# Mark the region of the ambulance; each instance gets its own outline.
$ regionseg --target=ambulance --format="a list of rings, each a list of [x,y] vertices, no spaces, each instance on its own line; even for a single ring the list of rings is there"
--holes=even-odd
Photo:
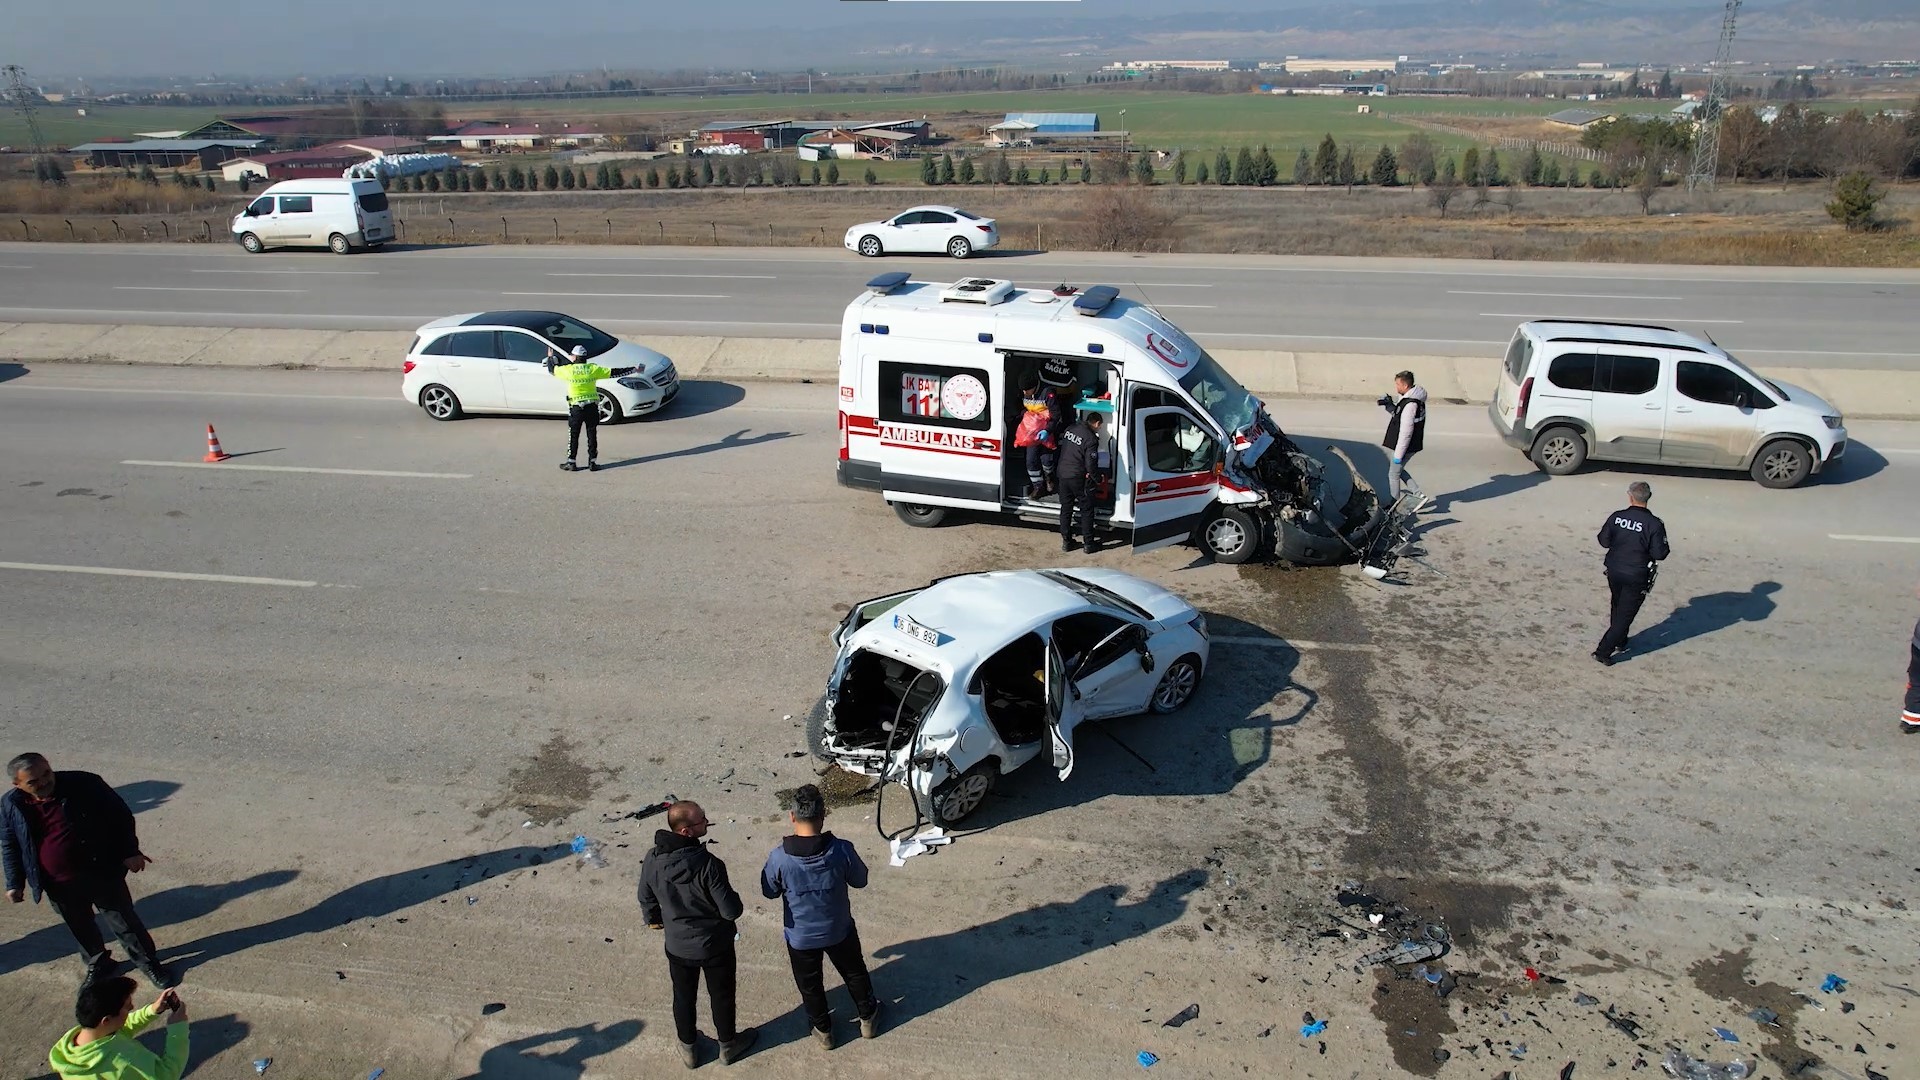
[[[838,415],[838,480],[845,487],[878,491],[909,526],[936,527],[956,511],[1012,515],[1036,521],[1058,520],[1058,496],[1029,497],[1023,451],[1013,445],[1026,385],[1043,382],[1066,394],[1081,415],[1103,415],[1095,516],[1104,528],[1128,536],[1135,551],[1192,542],[1221,563],[1243,563],[1266,551],[1297,565],[1341,564],[1362,554],[1388,518],[1377,495],[1350,462],[1333,476],[1290,440],[1255,398],[1184,332],[1151,307],[1120,295],[1114,287],[1022,289],[1003,279],[969,278],[951,284],[915,281],[904,271],[876,277],[845,311],[841,336]]]

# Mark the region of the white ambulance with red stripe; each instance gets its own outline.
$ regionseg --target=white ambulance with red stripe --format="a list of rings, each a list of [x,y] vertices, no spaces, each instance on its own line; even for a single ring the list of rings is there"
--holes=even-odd
[[[838,479],[843,486],[879,491],[908,525],[935,527],[955,510],[1010,514],[1037,520],[1058,519],[1058,496],[1029,497],[1024,449],[1013,446],[1027,386],[1051,386],[1081,413],[1102,413],[1101,460],[1107,471],[1096,500],[1096,517],[1107,528],[1129,533],[1138,552],[1191,540],[1221,562],[1242,563],[1267,549],[1293,563],[1312,565],[1348,562],[1379,527],[1384,516],[1373,490],[1351,467],[1336,485],[1324,483],[1322,465],[1288,440],[1261,404],[1185,333],[1148,305],[1120,296],[1114,287],[1021,289],[1004,280],[973,278],[950,284],[918,282],[899,271],[878,277],[847,307],[841,334]],[[1337,505],[1328,496],[1335,487],[1345,489]]]

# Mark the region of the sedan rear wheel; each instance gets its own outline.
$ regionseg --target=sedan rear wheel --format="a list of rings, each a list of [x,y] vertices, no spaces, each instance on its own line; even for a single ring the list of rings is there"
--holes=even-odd
[[[961,774],[938,787],[931,795],[932,815],[936,823],[943,826],[951,826],[959,823],[976,811],[993,789],[998,773],[995,761],[990,759],[976,764]]]
[[[953,259],[966,259],[972,254],[972,244],[965,237],[953,237],[947,245],[947,252]]]
[[[1153,713],[1168,714],[1179,710],[1190,700],[1196,690],[1200,676],[1200,669],[1197,657],[1190,654],[1182,657],[1169,666],[1153,693],[1150,706]]]

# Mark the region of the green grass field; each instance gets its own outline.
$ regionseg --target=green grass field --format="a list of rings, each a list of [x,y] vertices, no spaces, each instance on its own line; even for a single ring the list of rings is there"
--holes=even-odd
[[[56,145],[67,146],[108,138],[130,138],[135,131],[189,130],[215,119],[215,110],[197,107],[135,106],[86,105],[87,116],[78,116],[74,106],[51,104],[36,109],[36,120],[45,138]],[[16,112],[9,109],[0,115],[0,143],[24,151],[29,138],[27,127]]]

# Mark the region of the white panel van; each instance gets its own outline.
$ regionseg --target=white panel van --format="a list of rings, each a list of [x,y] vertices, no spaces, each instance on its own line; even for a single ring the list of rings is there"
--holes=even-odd
[[[232,219],[231,230],[238,243],[248,252],[258,253],[272,247],[326,247],[338,254],[377,247],[395,238],[393,219],[384,186],[376,179],[315,178],[281,181],[269,186]]]

